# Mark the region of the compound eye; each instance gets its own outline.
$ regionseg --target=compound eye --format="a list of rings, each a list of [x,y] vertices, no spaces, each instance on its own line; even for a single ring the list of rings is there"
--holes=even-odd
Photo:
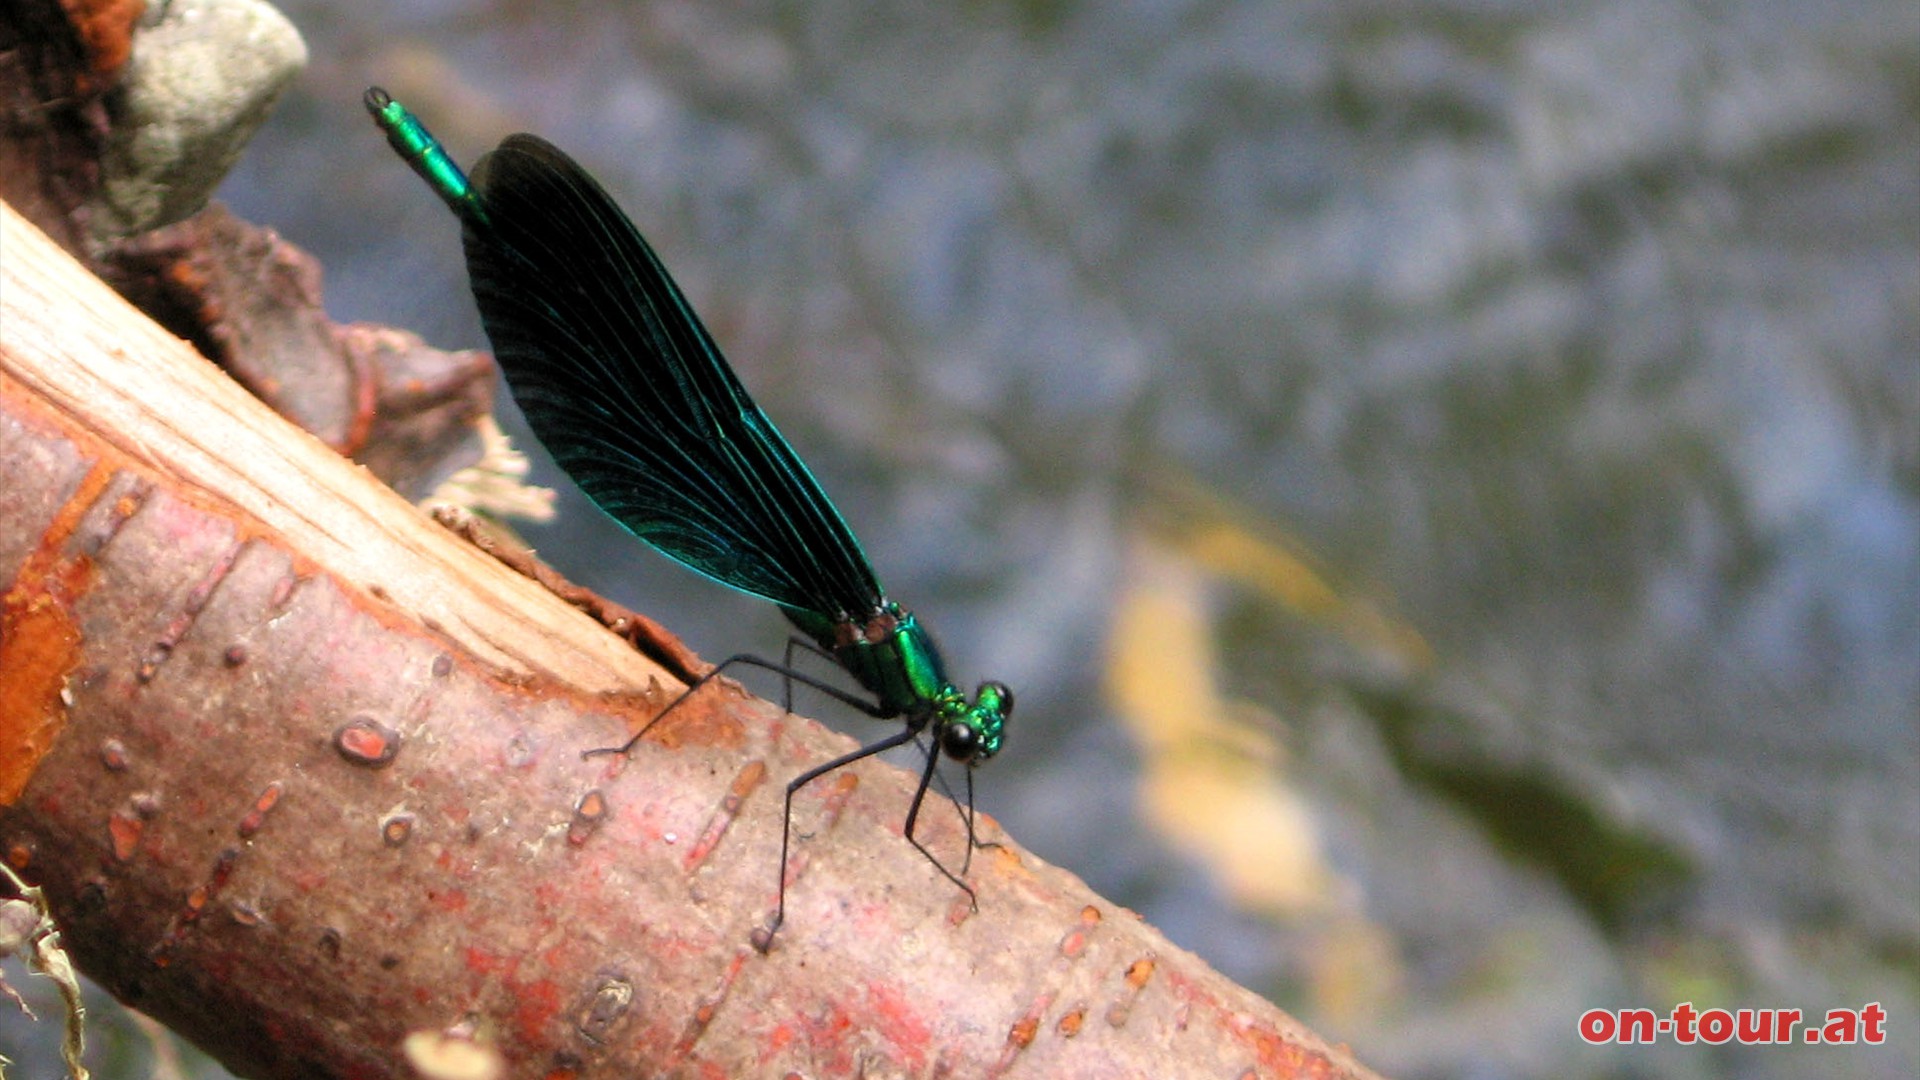
[[[961,762],[970,762],[976,755],[978,748],[978,734],[973,728],[961,723],[950,723],[943,728],[940,735],[941,748],[948,757]]]
[[[1014,694],[1006,684],[996,681],[988,681],[979,686],[975,700],[984,702],[990,698],[997,699],[999,706],[998,711],[1003,718],[1010,717],[1014,710]]]

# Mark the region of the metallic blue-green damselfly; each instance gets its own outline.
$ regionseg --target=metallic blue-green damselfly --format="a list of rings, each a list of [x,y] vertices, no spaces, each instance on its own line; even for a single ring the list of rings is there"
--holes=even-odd
[[[647,728],[729,666],[756,666],[813,688],[876,718],[902,721],[902,731],[800,773],[787,785],[778,904],[763,941],[783,922],[794,794],[827,772],[929,735],[931,741],[904,827],[906,838],[970,897],[973,891],[914,838],[915,825],[941,754],[970,768],[981,763],[1000,751],[1014,696],[1004,684],[988,680],[969,698],[947,676],[934,640],[913,614],[886,596],[856,537],[800,458],[747,393],[649,244],[597,182],[567,155],[535,135],[512,134],[465,175],[420,121],[383,91],[373,87],[364,102],[396,151],[459,217],[473,295],[508,386],[535,434],[561,467],[602,510],[661,553],[721,583],[774,602],[801,635],[791,639],[782,664],[745,654],[728,657],[654,718]],[[865,697],[793,669],[795,645],[835,661],[867,692]],[[628,753],[648,733],[645,729],[611,752]]]

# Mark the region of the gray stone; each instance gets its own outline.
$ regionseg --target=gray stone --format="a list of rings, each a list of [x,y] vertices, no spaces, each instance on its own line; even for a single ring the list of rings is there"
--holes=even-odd
[[[296,29],[278,10],[257,0],[177,0],[151,9],[136,34],[124,78],[112,102],[114,133],[103,163],[104,183],[90,224],[94,242],[104,244],[183,219],[203,207],[286,86],[304,67],[308,52]]]

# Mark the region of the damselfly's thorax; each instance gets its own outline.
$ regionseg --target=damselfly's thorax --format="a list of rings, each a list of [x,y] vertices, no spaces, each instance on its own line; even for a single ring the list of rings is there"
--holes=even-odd
[[[904,719],[916,732],[932,726],[943,751],[953,759],[969,763],[983,761],[997,753],[1004,740],[1005,725],[1012,708],[1012,693],[1003,683],[984,682],[971,700],[948,678],[938,646],[916,617],[898,604],[888,600],[863,616],[827,619],[810,612],[787,610],[788,618],[872,694],[885,715]]]

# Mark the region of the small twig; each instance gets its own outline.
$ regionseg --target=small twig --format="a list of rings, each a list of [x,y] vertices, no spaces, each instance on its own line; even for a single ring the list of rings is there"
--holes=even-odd
[[[67,1012],[62,1054],[72,1080],[89,1080],[89,1074],[82,1064],[85,1011],[75,971],[61,943],[59,928],[53,919],[41,890],[26,884],[11,868],[0,862],[0,872],[18,896],[0,902],[0,957],[18,954],[26,959],[29,970],[52,979],[59,987]],[[30,1018],[34,1016],[22,998],[0,978],[0,987]],[[4,1059],[0,1059],[0,1080],[4,1080]]]

